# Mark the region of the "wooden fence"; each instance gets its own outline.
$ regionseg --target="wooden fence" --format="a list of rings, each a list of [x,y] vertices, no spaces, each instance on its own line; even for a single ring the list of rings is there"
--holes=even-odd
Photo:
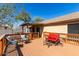
[[[61,33],[57,33],[55,34],[59,34],[60,38],[61,41],[62,39],[63,43],[67,43],[75,45],[79,45],[79,34],[69,34]],[[47,37],[49,34],[50,33],[52,32],[44,32],[43,35],[45,37]]]
[[[5,39],[5,35],[2,35],[0,38],[0,55],[3,55],[5,49],[7,44],[7,40]]]
[[[19,33],[15,34],[10,34],[2,35],[0,38],[0,55],[3,55],[4,53],[5,48],[7,45],[7,39],[4,37],[8,36],[12,36],[11,37],[18,40],[19,42],[21,40],[21,36],[19,35],[28,35],[29,36],[29,40],[33,40],[35,38],[39,38],[39,33]]]

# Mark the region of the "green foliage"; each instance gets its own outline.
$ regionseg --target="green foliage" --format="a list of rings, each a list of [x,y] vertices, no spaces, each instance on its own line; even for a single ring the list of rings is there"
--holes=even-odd
[[[42,22],[40,21],[44,20],[39,17],[35,17],[34,22]]]
[[[24,22],[25,23],[27,23],[31,21],[31,19],[29,15],[29,14],[22,10],[16,17],[17,20],[20,20]]]
[[[2,23],[12,25],[12,22],[14,17],[15,9],[16,9],[14,4],[0,4],[0,23],[4,24]]]

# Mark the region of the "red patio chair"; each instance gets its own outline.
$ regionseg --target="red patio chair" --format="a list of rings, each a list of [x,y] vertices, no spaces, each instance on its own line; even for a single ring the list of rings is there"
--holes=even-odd
[[[59,34],[51,33],[49,34],[47,39],[54,42],[59,41]]]
[[[48,46],[48,47],[52,45],[52,43],[56,45],[58,45],[60,43],[59,34],[51,33],[49,33],[49,34],[45,41]]]

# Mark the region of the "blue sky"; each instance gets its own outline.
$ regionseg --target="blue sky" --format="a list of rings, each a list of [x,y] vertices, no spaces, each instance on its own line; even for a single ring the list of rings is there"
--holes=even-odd
[[[56,17],[60,16],[74,12],[79,11],[79,3],[22,3],[24,4],[16,4],[17,10],[16,10],[18,14],[20,11],[22,6],[23,7],[26,11],[26,13],[27,11],[30,15],[33,21],[34,17],[38,16],[46,20]],[[18,5],[22,5],[20,6]]]
[[[76,4],[72,3],[71,4],[65,3],[25,3],[27,4],[22,4],[22,7],[26,9],[26,11],[30,14],[31,18],[33,18],[37,16],[41,17],[42,18],[47,19],[59,16],[70,13],[77,11],[79,11],[79,4],[75,3]],[[19,11],[20,9],[20,7],[16,7],[18,8]]]

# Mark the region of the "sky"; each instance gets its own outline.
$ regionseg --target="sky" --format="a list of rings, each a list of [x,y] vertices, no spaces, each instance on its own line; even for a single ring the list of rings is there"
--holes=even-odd
[[[31,19],[34,20],[35,17],[40,17],[45,20],[49,20],[49,19],[53,18],[67,14],[74,12],[75,12],[79,11],[79,3],[24,3],[20,4],[21,3],[17,4],[16,3],[17,10],[16,8],[17,14],[21,11],[22,7],[21,9],[22,6],[26,11],[26,12],[30,14]],[[20,5],[20,6],[19,7],[19,5]]]
[[[26,11],[30,14],[31,18],[33,18],[37,16],[38,16],[45,19],[53,18],[59,16],[63,15],[74,12],[79,11],[79,4],[75,3],[76,4],[72,3],[68,4],[69,3],[24,3],[26,4],[22,4],[22,7],[26,9]],[[18,8],[19,11],[20,9],[20,7],[16,7]]]

